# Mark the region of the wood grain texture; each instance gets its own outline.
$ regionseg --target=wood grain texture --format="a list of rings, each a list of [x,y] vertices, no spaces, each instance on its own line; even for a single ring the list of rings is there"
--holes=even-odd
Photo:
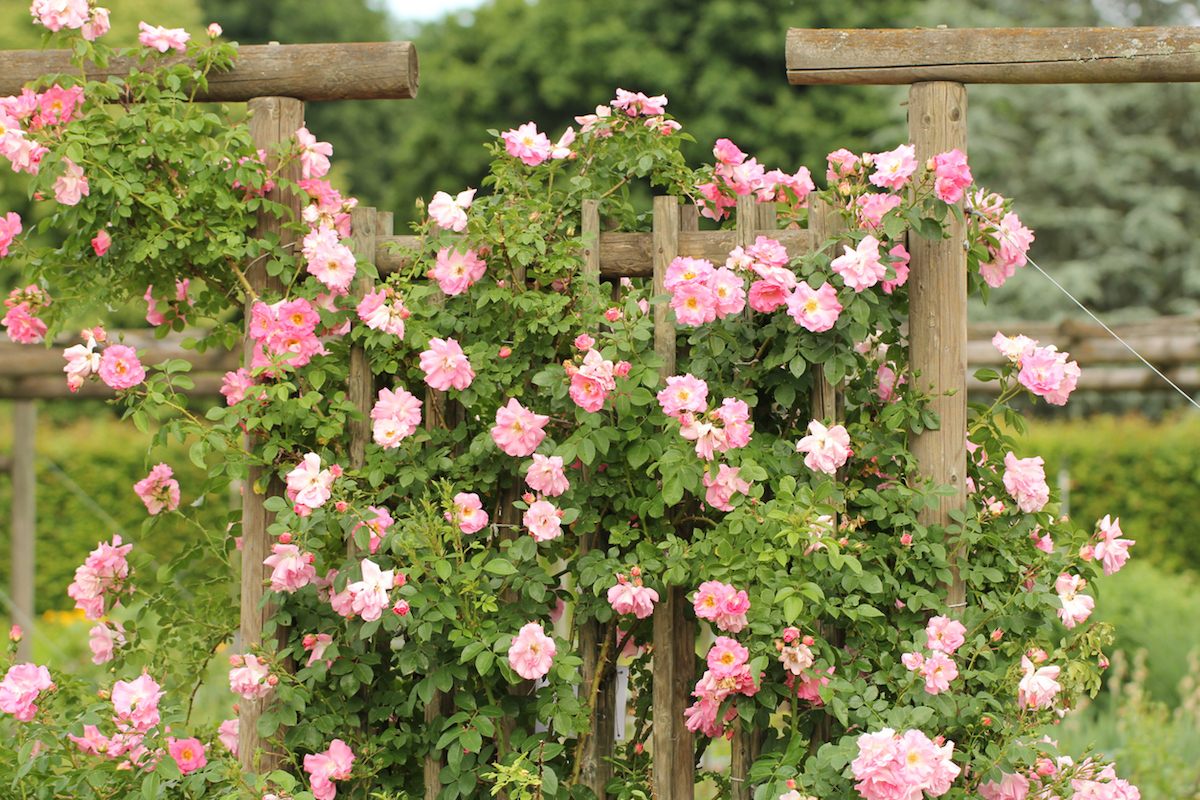
[[[350,347],[350,361],[347,382],[348,398],[357,412],[363,415],[361,419],[352,419],[347,424],[349,465],[352,470],[362,470],[365,464],[366,445],[372,439],[372,425],[369,416],[375,397],[374,376],[366,357],[365,349],[358,343]],[[371,207],[357,207],[351,210],[351,229],[350,246],[359,262],[369,262],[373,261],[376,248],[377,218],[376,208]],[[355,305],[374,288],[374,280],[360,269],[351,288],[352,301]],[[354,555],[353,539],[350,540],[350,555]]]
[[[911,449],[931,487],[946,484],[958,490],[954,496],[942,497],[938,510],[925,509],[917,516],[922,525],[951,524],[950,511],[966,509],[966,449],[967,401],[966,390],[967,299],[965,229],[948,215],[948,238],[935,242],[915,236],[910,237],[909,319],[910,385],[923,391],[931,386],[933,396],[928,406],[940,418],[940,428],[914,437]],[[963,84],[950,82],[929,82],[912,85],[909,98],[909,131],[919,164],[936,154],[955,148],[967,153],[967,95]],[[952,612],[965,604],[965,587],[952,564],[953,579],[947,588],[947,604]]]
[[[407,99],[417,97],[419,74],[416,47],[410,42],[362,43],[240,46],[234,68],[228,72],[208,75],[208,91],[197,93],[195,100],[211,102],[245,102],[257,97],[288,97],[305,101]],[[23,86],[49,73],[78,74],[71,66],[67,50],[45,51],[0,51],[0,96],[18,94]],[[89,80],[105,81],[110,77],[124,78],[136,64],[136,59],[114,57],[103,70],[90,65],[87,74]],[[195,64],[183,57],[169,60]]]
[[[927,81],[1016,84],[1073,83],[1179,82],[1200,81],[1200,29],[1186,27],[1133,28],[896,29],[790,29],[786,38],[788,82],[799,85],[901,85]]]

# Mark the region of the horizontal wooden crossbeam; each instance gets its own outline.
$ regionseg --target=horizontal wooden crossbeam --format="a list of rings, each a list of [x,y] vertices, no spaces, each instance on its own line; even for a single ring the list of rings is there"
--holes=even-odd
[[[853,30],[835,29],[790,29],[786,47],[788,82],[799,85],[900,85],[928,81],[1012,84],[1161,82],[1200,82],[1200,29],[1189,27],[1138,27],[1130,28],[894,29]]]
[[[254,97],[277,96],[309,101],[395,99],[411,99],[417,95],[419,74],[416,49],[412,42],[272,45],[241,46],[234,68],[228,72],[208,75],[208,92],[197,94],[196,100],[214,102],[244,102]],[[0,51],[0,96],[18,94],[25,85],[48,74],[77,73],[70,64],[68,50],[45,51]],[[124,77],[137,66],[135,58],[113,58],[106,69],[88,69],[88,79],[103,80],[110,76]]]

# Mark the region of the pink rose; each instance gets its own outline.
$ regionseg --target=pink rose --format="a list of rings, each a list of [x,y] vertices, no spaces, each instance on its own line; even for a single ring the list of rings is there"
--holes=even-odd
[[[109,346],[103,351],[98,372],[100,377],[106,385],[118,391],[130,388],[139,384],[145,379],[146,375],[144,368],[138,359],[135,349],[126,345],[115,344]]]
[[[553,658],[557,652],[553,639],[546,635],[540,623],[530,622],[523,626],[511,643],[508,653],[509,664],[518,675],[527,680],[534,680],[545,676],[549,671]]]

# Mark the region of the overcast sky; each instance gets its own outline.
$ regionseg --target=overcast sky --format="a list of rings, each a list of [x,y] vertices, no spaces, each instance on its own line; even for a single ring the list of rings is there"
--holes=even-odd
[[[404,21],[431,21],[453,11],[476,8],[482,4],[483,0],[386,0],[386,4],[397,18]]]

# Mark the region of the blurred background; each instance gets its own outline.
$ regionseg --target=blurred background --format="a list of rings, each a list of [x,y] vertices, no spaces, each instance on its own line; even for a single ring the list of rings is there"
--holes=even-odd
[[[854,4],[795,0],[296,0],[110,0],[113,45],[134,43],[139,21],[198,32],[211,21],[222,25],[225,38],[245,44],[411,40],[417,43],[422,81],[416,101],[310,103],[308,129],[334,147],[332,180],[341,191],[396,215],[398,234],[416,217],[417,199],[479,186],[487,161],[488,129],[507,130],[532,119],[554,139],[578,116],[611,99],[616,88],[668,95],[670,111],[697,140],[686,152],[694,165],[710,158],[714,139],[726,136],[769,168],[809,167],[820,182],[827,152],[842,146],[858,152],[890,150],[905,139],[904,88],[790,86],[785,78],[784,41],[787,28],[1193,25],[1200,19],[1196,4],[1183,0],[862,0]],[[1064,409],[1036,406],[1022,455],[1042,455],[1079,525],[1090,528],[1105,513],[1119,518],[1127,537],[1138,540],[1129,567],[1096,586],[1097,618],[1118,624],[1111,680],[1096,701],[1071,714],[1054,733],[1072,753],[1094,738],[1148,798],[1200,797],[1200,590],[1195,577],[1200,566],[1200,418],[1181,395],[1159,388],[1077,394]],[[1200,315],[1200,86],[1195,84],[969,86],[970,159],[977,182],[1017,201],[1016,211],[1037,236],[1030,256],[1106,322],[1162,322],[1167,337],[1176,318]],[[90,549],[119,530],[151,552],[169,553],[178,532],[161,525],[142,531],[145,512],[130,488],[159,459],[171,463],[186,488],[190,466],[185,452],[146,455],[146,440],[99,401],[41,401],[38,438],[38,611],[45,614],[34,652],[91,667],[85,656],[87,623],[72,615],[65,587]],[[1083,316],[1073,303],[1033,269],[1026,268],[971,312],[971,322],[1061,322]],[[0,49],[34,49],[41,44],[24,2],[0,3]],[[0,173],[0,208],[35,220],[47,211],[29,199],[22,176]],[[0,455],[11,449],[11,402],[0,400]],[[115,312],[114,325],[143,327],[141,306]],[[211,498],[196,514],[222,518],[230,498]],[[11,506],[11,481],[0,479],[0,527]],[[9,292],[20,276],[0,261],[0,291]],[[9,552],[1,543],[0,589],[8,592]]]

